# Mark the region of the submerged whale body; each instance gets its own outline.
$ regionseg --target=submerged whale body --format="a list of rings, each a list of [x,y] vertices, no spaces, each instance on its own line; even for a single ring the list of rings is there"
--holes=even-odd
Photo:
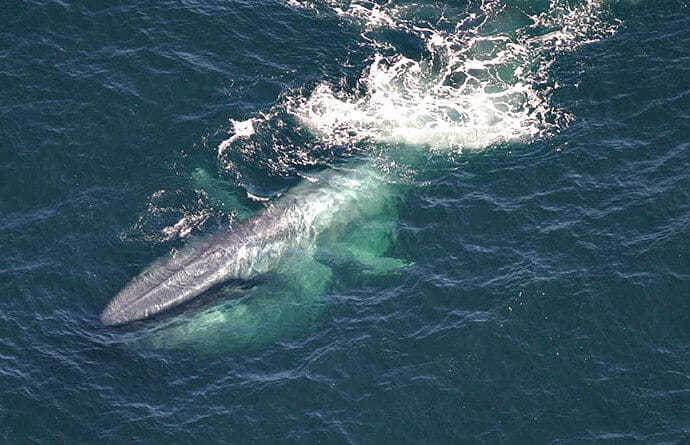
[[[199,245],[190,246],[166,260],[155,263],[133,280],[111,300],[101,315],[103,325],[116,326],[147,318],[192,300],[212,288],[233,279],[248,280],[273,271],[290,253],[307,250],[328,230],[335,229],[367,214],[380,212],[386,201],[385,183],[372,169],[360,166],[348,171],[330,171],[317,177],[314,182],[306,182],[292,189],[284,198],[257,215]]]

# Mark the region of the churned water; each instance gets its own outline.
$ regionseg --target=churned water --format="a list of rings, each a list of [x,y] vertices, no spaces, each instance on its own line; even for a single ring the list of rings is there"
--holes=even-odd
[[[0,39],[0,443],[182,443],[687,443],[690,437],[690,8],[687,1],[603,0],[468,1],[268,0],[79,3],[33,0],[1,3]],[[308,211],[281,220],[297,243],[268,272],[247,283],[235,281],[165,315],[121,327],[104,327],[98,317],[112,297],[156,258],[193,251],[200,241],[293,199]]]

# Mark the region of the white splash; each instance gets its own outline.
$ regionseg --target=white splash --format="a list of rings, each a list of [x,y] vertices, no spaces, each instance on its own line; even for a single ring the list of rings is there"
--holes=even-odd
[[[243,138],[249,138],[255,133],[253,119],[249,119],[244,121],[238,121],[230,118],[230,122],[233,127],[232,132],[233,134],[227,139],[221,142],[218,146],[217,152],[219,157],[223,155],[224,151],[233,144],[236,140]]]
[[[549,69],[558,54],[596,40],[614,31],[617,23],[606,24],[601,18],[604,8],[600,0],[583,1],[578,6],[568,6],[572,2],[552,1],[547,10],[523,15],[518,21],[505,12],[510,8],[505,2],[483,1],[475,8],[476,12],[463,11],[452,26],[444,8],[437,20],[445,25],[436,29],[423,20],[414,18],[414,6],[394,6],[389,2],[382,6],[369,1],[352,1],[343,6],[332,0],[324,2],[338,14],[362,25],[364,36],[376,53],[359,80],[358,94],[339,91],[329,82],[322,83],[307,97],[297,95],[288,100],[288,108],[306,128],[326,142],[339,145],[357,144],[363,141],[429,147],[436,150],[478,149],[504,142],[528,141],[546,133],[563,128],[572,119],[571,115],[550,105],[550,98],[556,84],[549,78]],[[391,43],[377,40],[377,34],[369,31],[377,27],[389,28],[418,40],[423,51],[419,61],[400,54]]]

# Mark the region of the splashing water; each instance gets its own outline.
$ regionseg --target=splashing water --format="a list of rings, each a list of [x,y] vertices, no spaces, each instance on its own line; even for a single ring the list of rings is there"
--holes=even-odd
[[[558,54],[615,32],[618,23],[604,23],[605,7],[601,1],[592,0],[579,3],[555,1],[541,7],[488,1],[453,12],[447,7],[439,6],[423,20],[417,16],[422,8],[415,6],[394,6],[390,1],[382,6],[368,1],[353,1],[344,6],[332,1],[327,3],[336,13],[361,26],[363,36],[374,51],[370,65],[362,74],[357,93],[339,91],[329,82],[320,83],[308,97],[298,95],[289,99],[288,108],[311,132],[332,145],[346,145],[367,141],[377,143],[425,146],[438,150],[480,149],[498,143],[529,140],[562,129],[573,117],[549,104],[550,95],[557,86],[549,77],[549,69]],[[401,54],[392,43],[379,39],[381,28],[400,33],[419,42],[421,57],[416,58]]]

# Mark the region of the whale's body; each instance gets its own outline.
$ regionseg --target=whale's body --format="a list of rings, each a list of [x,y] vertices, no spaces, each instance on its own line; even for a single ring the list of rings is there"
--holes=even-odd
[[[155,263],[133,280],[112,299],[100,316],[104,325],[120,325],[150,317],[191,300],[212,288],[233,279],[248,280],[273,271],[286,257],[295,252],[307,250],[326,232],[348,224],[359,218],[380,212],[386,201],[385,182],[370,168],[359,166],[352,170],[328,172],[295,187],[282,198],[259,214],[204,242],[187,248],[166,260]]]

